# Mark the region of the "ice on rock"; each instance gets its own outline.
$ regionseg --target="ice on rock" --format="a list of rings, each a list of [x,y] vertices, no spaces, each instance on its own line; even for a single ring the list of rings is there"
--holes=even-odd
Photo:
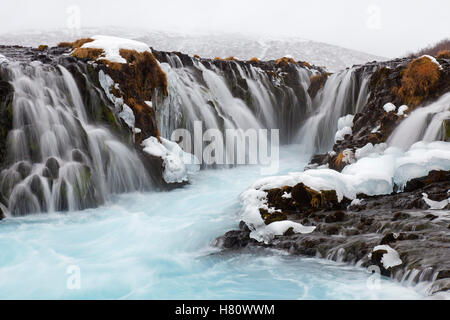
[[[450,202],[450,198],[445,199],[441,201],[436,201],[429,199],[427,194],[426,193],[422,193],[423,198],[422,198],[429,207],[433,210],[441,210],[445,208]]]
[[[265,209],[270,212],[274,212],[274,208],[269,208],[266,199],[266,192],[257,188],[256,186],[245,191],[241,194],[240,199],[243,204],[242,212],[243,220],[251,230],[250,237],[260,242],[269,242],[275,236],[284,234],[291,227],[295,233],[312,233],[316,227],[314,226],[304,226],[299,223],[291,221],[282,221],[274,222],[268,225],[265,224],[261,216],[259,209]]]
[[[362,199],[353,199],[350,205],[351,206],[356,206],[362,204],[364,200]]]
[[[194,174],[200,169],[199,160],[194,155],[184,152],[178,144],[160,137],[161,141],[160,143],[156,137],[150,137],[142,142],[143,151],[153,156],[162,158],[164,167],[163,176],[164,181],[168,183],[179,183],[188,181],[188,174]]]
[[[285,192],[282,196],[282,198],[288,199],[292,198],[292,197],[291,193],[289,193]]]
[[[408,106],[404,105],[403,105],[399,107],[398,110],[397,114],[398,116],[402,116],[406,114],[403,114],[409,109]]]
[[[128,39],[110,36],[97,35],[90,38],[94,39],[94,41],[83,44],[82,48],[89,48],[102,49],[105,53],[98,59],[105,59],[111,62],[122,63],[126,63],[126,61],[120,54],[120,49],[134,50],[141,53],[146,51],[151,52],[150,47],[146,44],[142,42]]]
[[[403,263],[399,256],[398,252],[394,249],[387,245],[379,245],[375,247],[374,247],[372,251],[373,252],[380,250],[384,250],[388,253],[384,253],[382,257],[381,262],[383,265],[385,269],[386,269],[400,265]]]
[[[339,141],[344,140],[345,135],[350,134],[352,134],[352,130],[353,124],[354,115],[349,114],[338,119],[338,130],[335,135],[335,142]]]
[[[108,98],[115,106],[116,111],[122,110],[121,109],[123,105],[123,100],[122,98],[118,98],[111,93],[110,89],[113,87],[119,90],[118,84],[114,83],[113,79],[108,75],[103,72],[103,70],[99,70],[99,81],[100,85]]]
[[[378,155],[382,153],[387,147],[387,144],[385,143],[376,144],[375,146],[371,143],[367,143],[364,147],[360,148],[355,151],[355,158],[357,159],[361,159],[361,158],[373,155]]]
[[[129,127],[133,129],[135,124],[135,117],[133,111],[127,104],[123,104],[122,106],[122,110],[119,114],[119,117],[124,120],[124,121],[128,126]]]
[[[392,112],[396,110],[396,106],[394,104],[390,103],[386,103],[383,107],[383,108],[387,113]]]
[[[407,152],[393,146],[383,151],[386,145],[380,144],[375,147],[367,146],[367,155],[358,159],[355,163],[348,165],[340,172],[329,169],[312,169],[301,172],[295,172],[281,176],[268,177],[258,180],[247,190],[241,194],[241,201],[243,205],[242,214],[242,219],[252,230],[251,237],[259,241],[269,241],[274,234],[270,233],[260,215],[259,208],[269,210],[266,198],[266,190],[288,186],[292,187],[301,182],[311,188],[318,191],[325,190],[335,190],[339,201],[345,197],[351,200],[356,199],[356,195],[362,193],[369,195],[391,194],[396,184],[400,191],[409,180],[427,175],[432,170],[450,170],[450,142],[417,142]],[[363,152],[359,152],[360,157]]]

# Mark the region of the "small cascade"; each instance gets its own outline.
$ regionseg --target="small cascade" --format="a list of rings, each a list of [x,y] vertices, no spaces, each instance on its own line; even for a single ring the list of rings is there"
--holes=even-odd
[[[357,76],[354,68],[353,68],[331,75],[328,79],[323,89],[319,91],[312,104],[313,108],[313,113],[306,121],[298,133],[297,139],[303,145],[307,147],[309,153],[325,152],[331,149],[334,142],[334,137],[338,127],[338,119],[349,114],[354,114],[361,111],[366,104],[369,96],[369,91],[368,87],[369,81],[369,75]]]
[[[285,84],[282,77],[276,78],[271,77],[263,70],[250,64],[244,64],[237,61],[222,62],[224,66],[218,66],[212,62],[189,58],[189,65],[184,65],[180,58],[175,54],[166,54],[161,66],[168,78],[168,88],[169,96],[162,100],[157,100],[152,103],[156,110],[158,125],[162,136],[170,139],[172,133],[175,129],[182,128],[194,133],[194,121],[202,121],[203,132],[209,129],[218,129],[223,133],[228,129],[279,129],[281,143],[291,143],[304,118],[305,113],[311,110],[311,101],[307,92],[310,77],[314,72],[297,66],[295,86]],[[239,139],[246,139],[243,135]]]
[[[434,102],[425,107],[419,107],[408,115],[397,127],[388,139],[388,145],[398,147],[404,150],[408,149],[412,145],[416,142],[421,141],[429,141],[442,140],[443,136],[445,139],[445,133],[444,120],[450,119],[450,93],[447,93]]]
[[[86,107],[74,79],[69,71],[62,66],[55,67],[34,63],[26,65],[13,62],[6,67],[9,79],[14,89],[14,96],[12,104],[13,114],[13,127],[8,136],[8,167],[0,172],[0,200],[12,215],[23,215],[28,213],[54,211],[77,210],[95,206],[104,202],[110,194],[143,190],[150,187],[146,170],[136,154],[123,144],[106,129],[88,121]]]

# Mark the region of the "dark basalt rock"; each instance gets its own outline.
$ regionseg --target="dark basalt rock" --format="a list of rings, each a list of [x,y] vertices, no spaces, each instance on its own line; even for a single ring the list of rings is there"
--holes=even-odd
[[[17,171],[24,180],[30,174],[32,169],[31,164],[27,163],[29,162],[21,161],[17,166]]]
[[[50,175],[50,178],[54,179],[58,179],[59,175],[59,170],[60,166],[58,161],[56,158],[50,157],[46,162],[45,166],[48,170]]]
[[[295,234],[290,229],[281,236],[277,236],[267,244],[259,243],[249,237],[250,233],[248,228],[240,226],[240,230],[231,231],[216,240],[216,245],[228,250],[234,250],[252,247],[264,247],[285,250],[291,254],[321,257],[333,260],[351,263],[360,262],[363,267],[374,265],[378,266],[382,274],[400,280],[404,278],[409,281],[431,281],[436,277],[431,288],[432,293],[449,290],[450,272],[450,263],[449,218],[444,218],[432,212],[421,198],[423,193],[445,196],[450,185],[448,179],[444,181],[436,181],[413,191],[381,196],[364,196],[362,205],[339,210],[323,208],[312,212],[290,212],[287,219],[307,225],[317,226],[311,234]],[[402,264],[386,270],[380,260],[386,251],[380,250],[372,252],[377,245],[388,245],[399,253]],[[272,199],[268,200],[269,206],[279,205],[278,194],[283,192],[271,190]],[[310,200],[309,194],[302,193],[301,199]],[[431,176],[446,176],[445,172],[438,174],[432,173]],[[404,209],[407,203],[411,204],[409,209]],[[418,181],[425,181],[425,176]],[[396,211],[399,207],[403,211]],[[414,269],[419,272],[410,272]]]
[[[368,100],[362,111],[355,114],[353,121],[352,134],[344,136],[344,140],[336,142],[331,149],[335,152],[335,155],[322,154],[313,156],[311,161],[309,167],[328,164],[329,168],[340,171],[348,164],[336,165],[336,159],[344,150],[348,149],[354,152],[356,149],[364,147],[367,143],[377,144],[385,142],[393,131],[404,118],[403,116],[399,116],[394,112],[385,113],[383,107],[386,103],[390,102],[398,106],[406,103],[410,107],[407,112],[411,112],[414,108],[418,108],[436,100],[445,93],[450,91],[450,61],[447,59],[437,59],[443,69],[439,72],[439,78],[433,88],[424,95],[420,97],[420,104],[417,106],[405,102],[400,95],[396,94],[396,89],[402,87],[402,79],[405,71],[413,59],[411,58],[403,58],[390,61],[377,63],[369,63],[359,67],[355,72],[356,76],[361,75],[370,75],[369,89],[370,93]],[[377,132],[372,132],[376,127],[380,127]],[[443,141],[447,139],[446,132],[443,137]]]

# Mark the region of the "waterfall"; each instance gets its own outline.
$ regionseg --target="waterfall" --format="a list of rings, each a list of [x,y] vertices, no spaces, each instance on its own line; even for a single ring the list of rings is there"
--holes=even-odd
[[[313,108],[312,114],[306,121],[298,133],[297,139],[302,145],[306,146],[309,153],[322,152],[326,152],[333,146],[335,134],[338,128],[338,119],[346,115],[362,111],[367,102],[369,94],[368,86],[369,82],[369,76],[364,74],[361,80],[355,73],[356,69],[352,68],[330,76],[325,84],[323,89],[319,91],[312,104]]]
[[[396,128],[387,141],[388,145],[398,147],[406,150],[413,144],[418,141],[430,141],[441,140],[444,120],[450,119],[450,93],[445,94],[436,101],[427,106],[419,107],[408,115]]]
[[[14,96],[12,104],[13,114],[13,127],[8,136],[8,167],[0,172],[0,198],[8,208],[11,215],[22,215],[33,212],[78,210],[98,205],[104,202],[110,194],[143,190],[151,187],[145,168],[136,154],[118,140],[105,128],[88,121],[87,110],[75,81],[70,72],[62,66],[54,67],[33,62],[27,65],[12,63],[5,67],[10,81],[14,89]]]
[[[296,66],[295,79],[289,80],[295,84],[284,84],[284,79],[280,75],[272,77],[265,71],[250,64],[244,64],[237,61],[222,62],[220,68],[212,62],[189,58],[189,64],[184,64],[176,54],[165,54],[161,67],[167,75],[169,97],[152,102],[156,111],[158,126],[163,137],[170,139],[172,133],[175,129],[184,128],[193,133],[194,121],[201,121],[204,131],[210,129],[219,129],[223,132],[227,129],[279,129],[281,143],[291,143],[307,112],[311,110],[311,101],[307,92],[310,76],[315,72]],[[238,139],[246,139],[243,135]]]

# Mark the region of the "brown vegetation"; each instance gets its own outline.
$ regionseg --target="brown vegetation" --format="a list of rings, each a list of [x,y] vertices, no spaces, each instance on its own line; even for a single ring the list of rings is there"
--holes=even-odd
[[[193,57],[198,59],[201,57],[197,54],[194,54]]]
[[[296,64],[298,63],[292,58],[288,57],[283,57],[276,60],[275,61],[276,64],[280,66],[287,66],[289,63]]]
[[[249,59],[249,62],[259,62],[259,59],[256,57],[251,57],[253,58]]]
[[[91,42],[95,40],[94,39],[88,38],[81,38],[83,39],[79,39],[73,42],[60,42],[58,45],[58,47],[70,47],[74,49],[82,47],[85,43]]]
[[[155,89],[160,89],[163,94],[167,96],[167,78],[165,73],[163,72],[153,54],[149,52],[138,52],[134,50],[122,49],[118,52],[128,62],[123,64],[104,60],[99,61],[108,67],[108,73],[115,82],[118,83],[125,102],[133,111],[136,121],[136,126],[142,130],[142,133],[137,135],[135,143],[139,144],[143,138],[144,139],[150,136],[159,136],[157,125],[154,120],[155,119],[154,110],[145,103],[145,101],[151,101]],[[116,96],[121,96],[117,92]]]
[[[328,74],[326,73],[322,73],[315,75],[310,78],[310,85],[308,89],[308,93],[312,99],[316,96],[317,92],[322,88],[326,82],[328,78]]]
[[[400,88],[394,87],[392,92],[395,94],[401,99],[403,103],[411,107],[415,107],[421,103],[423,99],[431,94],[435,88],[440,76],[439,66],[428,58],[426,57],[421,57],[411,61],[403,72]]]
[[[72,55],[78,58],[82,59],[97,60],[100,56],[104,54],[104,53],[103,49],[91,48],[77,48],[73,51]]]
[[[236,57],[231,56],[226,58],[223,60],[228,61],[238,61],[238,59],[234,58]]]
[[[437,58],[442,59],[450,59],[450,50],[442,50],[438,52],[437,57]]]
[[[37,49],[39,51],[43,51],[47,49],[48,49],[48,45],[39,45]]]

